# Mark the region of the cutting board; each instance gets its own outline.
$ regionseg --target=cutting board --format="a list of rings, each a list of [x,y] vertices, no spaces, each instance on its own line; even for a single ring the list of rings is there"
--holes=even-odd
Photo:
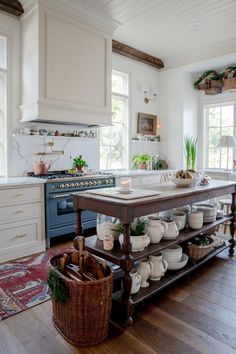
[[[163,193],[161,191],[151,190],[138,189],[134,189],[131,193],[127,194],[119,192],[116,188],[103,188],[95,190],[91,190],[85,191],[90,194],[94,194],[103,196],[110,197],[118,199],[130,200],[140,198],[155,196],[160,195]]]

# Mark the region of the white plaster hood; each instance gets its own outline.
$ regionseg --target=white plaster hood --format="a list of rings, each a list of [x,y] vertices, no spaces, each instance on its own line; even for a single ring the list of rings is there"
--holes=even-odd
[[[21,18],[22,26],[22,89],[21,122],[33,121],[66,124],[111,125],[111,72],[112,38],[114,28],[117,24],[112,21],[101,18],[84,9],[73,0],[36,0],[27,2],[25,15]]]

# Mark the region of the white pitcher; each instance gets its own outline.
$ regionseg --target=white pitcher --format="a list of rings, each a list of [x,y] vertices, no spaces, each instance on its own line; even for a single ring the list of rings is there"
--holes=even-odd
[[[168,267],[168,262],[164,259],[162,258],[162,254],[158,253],[160,254],[154,255],[149,257],[150,273],[150,279],[154,281],[158,281],[163,276],[166,271]]]
[[[160,242],[161,238],[163,237],[164,233],[168,228],[168,224],[164,221],[162,220],[158,217],[149,217],[146,229],[147,229],[148,235],[150,238],[150,242],[154,244]]]
[[[146,260],[141,260],[137,269],[138,274],[141,276],[141,282],[140,286],[142,287],[146,287],[150,285],[149,284],[147,281],[150,275],[150,271],[151,271],[149,262]]]
[[[165,231],[163,237],[165,239],[174,239],[179,235],[179,231],[181,227],[181,222],[177,220],[175,221],[171,221],[167,222],[168,227]]]
[[[131,295],[132,294],[134,294],[138,292],[140,288],[141,282],[141,277],[136,270],[137,269],[133,269],[132,271],[131,269],[130,275],[132,279]]]

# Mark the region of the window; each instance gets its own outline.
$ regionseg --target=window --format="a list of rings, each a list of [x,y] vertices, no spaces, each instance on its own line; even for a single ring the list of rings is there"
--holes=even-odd
[[[6,118],[6,84],[7,74],[6,53],[6,37],[0,36],[0,176],[5,174],[5,157],[6,151],[5,152],[6,141],[5,134],[6,128],[5,130]]]
[[[128,139],[129,95],[129,78],[128,74],[116,71],[112,71],[112,127],[104,127],[100,128],[100,169],[120,169],[128,167]]]
[[[221,104],[219,105],[209,106],[205,108],[206,110],[206,128],[207,126],[206,138],[207,147],[206,154],[206,164],[208,168],[223,169],[227,168],[227,147],[218,147],[219,142],[221,135],[235,135],[235,104]],[[229,166],[233,166],[233,161],[235,157],[235,153],[232,148],[228,148],[228,162]]]

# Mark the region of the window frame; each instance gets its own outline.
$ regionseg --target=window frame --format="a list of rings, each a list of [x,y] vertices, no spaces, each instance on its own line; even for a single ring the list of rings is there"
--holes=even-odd
[[[208,113],[210,108],[219,107],[229,106],[232,105],[233,107],[233,135],[236,136],[236,99],[230,100],[224,99],[226,100],[220,100],[215,102],[204,104],[203,105],[203,122],[204,120],[203,129],[203,147],[204,151],[203,158],[203,168],[205,169],[214,171],[215,170],[224,171],[225,169],[226,168],[220,167],[217,168],[213,167],[209,167],[209,120],[208,116],[209,117]],[[236,158],[236,148],[234,148],[233,153],[233,160],[235,160]],[[220,166],[221,164],[221,155],[222,153],[220,148],[220,150]],[[222,129],[222,126],[219,127]]]
[[[122,70],[114,69],[112,69],[112,75],[115,74],[124,78],[125,78],[126,83],[125,84],[126,88],[125,90],[126,94],[119,93],[112,91],[111,96],[111,100],[115,99],[119,100],[123,100],[125,104],[125,117],[124,121],[125,122],[119,123],[123,125],[124,129],[124,137],[123,141],[124,143],[122,146],[122,159],[123,165],[121,169],[127,169],[129,165],[129,131],[130,125],[129,121],[130,113],[130,74]],[[101,142],[100,135],[100,131],[99,133],[99,158],[100,160],[100,152],[101,146],[108,146],[111,150],[112,144],[106,145],[102,145]],[[110,165],[108,169],[112,169]],[[110,161],[109,166],[111,163],[111,158]],[[99,160],[99,165],[100,165],[100,161]],[[98,167],[101,168],[101,166]],[[112,124],[113,126],[113,121]]]

